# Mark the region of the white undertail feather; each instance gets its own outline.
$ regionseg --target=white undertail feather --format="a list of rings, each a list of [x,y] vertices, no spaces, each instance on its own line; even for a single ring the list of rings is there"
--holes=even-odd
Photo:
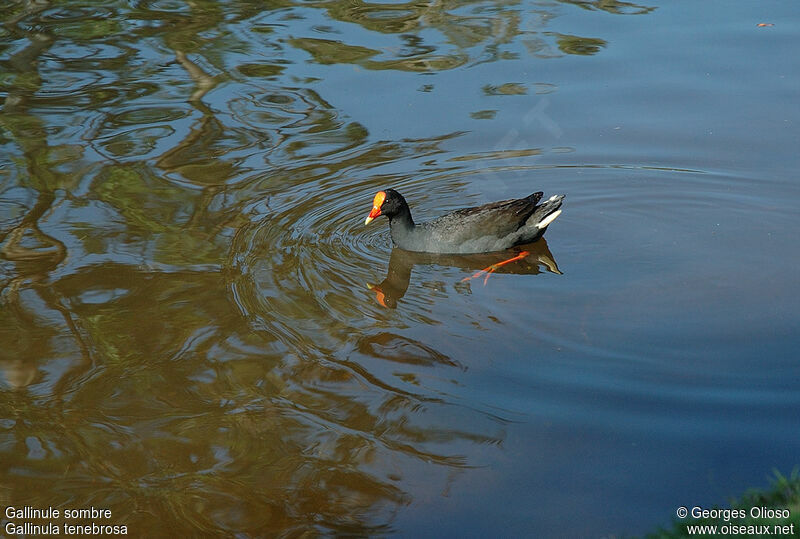
[[[549,225],[553,221],[561,214],[562,210],[559,210],[552,213],[543,219],[543,220],[536,224],[537,228],[542,229]]]

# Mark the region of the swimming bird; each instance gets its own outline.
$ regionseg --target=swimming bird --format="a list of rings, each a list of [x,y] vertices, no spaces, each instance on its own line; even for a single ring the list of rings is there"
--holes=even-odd
[[[457,210],[428,222],[418,224],[414,222],[408,203],[400,193],[393,189],[386,189],[375,194],[372,208],[365,222],[365,226],[378,216],[386,216],[389,221],[391,238],[394,246],[410,251],[434,253],[480,253],[501,251],[517,245],[530,243],[541,237],[549,226],[561,213],[561,205],[565,195],[555,195],[540,204],[544,193],[538,191],[524,198],[507,200]]]

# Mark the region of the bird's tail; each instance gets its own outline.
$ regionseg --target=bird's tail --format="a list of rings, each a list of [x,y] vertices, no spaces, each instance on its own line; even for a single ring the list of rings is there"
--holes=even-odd
[[[554,195],[539,205],[528,220],[528,225],[536,226],[540,230],[544,229],[561,214],[560,208],[565,195]]]

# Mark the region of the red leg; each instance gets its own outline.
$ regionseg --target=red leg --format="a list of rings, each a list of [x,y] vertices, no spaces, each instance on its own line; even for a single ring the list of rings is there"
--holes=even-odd
[[[491,265],[486,268],[481,270],[477,272],[472,276],[463,278],[462,281],[463,282],[473,279],[485,273],[484,284],[485,286],[488,280],[488,279],[492,273],[502,266],[515,261],[524,259],[526,257],[530,254],[528,251],[521,251],[519,254],[511,258]]]

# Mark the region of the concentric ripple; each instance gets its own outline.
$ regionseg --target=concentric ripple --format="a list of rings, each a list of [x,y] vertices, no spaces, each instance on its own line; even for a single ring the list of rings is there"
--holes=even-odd
[[[624,394],[644,389],[635,374],[643,368],[664,374],[657,382],[647,383],[648,391],[667,396],[681,389],[665,380],[674,379],[690,364],[703,360],[704,368],[692,367],[699,378],[717,376],[722,361],[746,361],[737,357],[735,341],[725,345],[732,321],[742,334],[786,330],[763,325],[754,314],[737,308],[761,294],[779,296],[778,265],[760,254],[755,238],[767,238],[771,230],[789,226],[794,216],[790,202],[778,203],[769,194],[770,180],[756,181],[723,172],[651,168],[639,166],[591,165],[580,167],[532,167],[524,173],[547,179],[536,184],[549,191],[558,183],[568,194],[566,210],[550,240],[563,271],[584,276],[579,284],[567,279],[491,280],[491,295],[478,303],[451,294],[441,306],[433,307],[444,286],[450,287],[469,272],[443,265],[417,273],[402,309],[396,315],[375,303],[364,284],[378,282],[385,274],[391,248],[386,221],[379,220],[367,227],[362,224],[376,190],[394,186],[413,202],[420,220],[463,206],[486,201],[471,194],[485,171],[462,172],[463,181],[442,170],[414,176],[388,175],[364,179],[309,182],[271,194],[252,209],[252,224],[240,230],[234,242],[232,256],[238,277],[232,283],[237,304],[250,320],[300,357],[347,358],[360,354],[375,355],[362,341],[381,338],[386,327],[428,326],[424,334],[436,334],[435,326],[445,324],[449,336],[464,336],[497,317],[499,324],[491,329],[496,342],[505,342],[513,354],[515,336],[522,334],[530,341],[584,358],[579,364],[550,365],[549,383],[567,390],[575,389],[574,369],[593,372],[595,358],[604,358],[605,374],[596,376],[593,383],[616,387]],[[459,364],[461,357],[448,356],[448,348],[436,348],[420,361],[446,365]],[[708,266],[695,253],[704,253],[731,270],[726,275],[708,274]],[[721,352],[711,359],[698,343],[707,338],[720,343]],[[713,314],[721,309],[740,313],[717,323]],[[690,285],[683,281],[687,273],[708,286]],[[776,311],[789,309],[787,301],[775,301]],[[632,246],[625,253],[611,247],[620,244]],[[579,313],[567,322],[558,313]],[[493,302],[503,302],[499,313],[493,310]],[[646,350],[642,348],[643,336],[649,334]],[[741,250],[730,247],[743,241]]]
[[[780,291],[788,287],[780,261],[770,256],[776,231],[787,229],[795,219],[791,199],[776,201],[772,190],[787,189],[770,180],[742,177],[723,171],[698,171],[625,166],[555,167],[547,174],[561,176],[566,192],[565,211],[549,238],[553,245],[558,239],[558,262],[567,275],[582,275],[580,284],[567,279],[550,280],[547,292],[537,291],[535,308],[514,303],[507,306],[507,317],[525,319],[527,336],[576,358],[547,365],[547,382],[566,391],[591,386],[591,391],[605,391],[630,398],[641,392],[673,399],[679,394],[706,404],[724,398],[707,391],[722,379],[743,388],[761,378],[775,375],[752,372],[748,367],[753,359],[744,343],[758,335],[772,335],[773,341],[764,349],[784,347],[791,328],[776,321],[791,320],[792,305]],[[770,316],[745,308],[770,297]],[[684,376],[690,371],[698,391],[687,394]],[[585,372],[585,379],[575,380],[574,372]],[[790,378],[792,366],[786,363],[786,376]],[[559,313],[573,313],[567,320]]]
[[[232,293],[240,309],[256,327],[271,335],[289,351],[302,357],[347,358],[359,347],[358,336],[377,334],[375,326],[405,328],[410,324],[435,327],[461,309],[466,309],[455,325],[456,333],[470,334],[476,324],[483,324],[492,311],[463,299],[452,305],[445,301],[439,309],[433,306],[449,293],[470,295],[469,286],[460,280],[499,260],[411,257],[403,271],[411,272],[416,263],[423,268],[415,271],[410,293],[399,314],[391,315],[379,297],[368,289],[368,283],[378,283],[386,276],[392,250],[387,221],[380,219],[365,228],[364,221],[376,191],[390,187],[399,189],[414,205],[420,221],[458,208],[487,202],[480,195],[471,193],[473,185],[439,169],[419,172],[415,175],[381,174],[362,179],[330,176],[321,181],[305,181],[287,188],[275,179],[263,182],[266,190],[273,189],[250,208],[251,224],[239,230],[233,242],[230,260],[233,271]],[[375,146],[357,149],[356,154],[398,154],[435,152],[435,143],[407,140],[407,145],[389,148]],[[556,262],[533,257],[513,273],[559,272]],[[453,365],[459,362],[434,349],[429,362]],[[504,297],[514,297],[514,291],[503,290]]]
[[[252,225],[239,231],[235,240],[233,258],[242,277],[234,283],[236,299],[244,313],[271,331],[276,331],[301,353],[313,354],[314,350],[332,352],[364,315],[364,302],[357,299],[358,295],[364,296],[364,283],[373,278],[375,269],[384,265],[389,253],[388,235],[377,227],[364,229],[363,216],[368,210],[368,200],[362,196],[371,189],[369,180],[347,184],[343,183],[324,189],[278,193],[270,196],[267,203],[258,206],[259,214]],[[353,208],[354,202],[363,198],[364,208]]]

